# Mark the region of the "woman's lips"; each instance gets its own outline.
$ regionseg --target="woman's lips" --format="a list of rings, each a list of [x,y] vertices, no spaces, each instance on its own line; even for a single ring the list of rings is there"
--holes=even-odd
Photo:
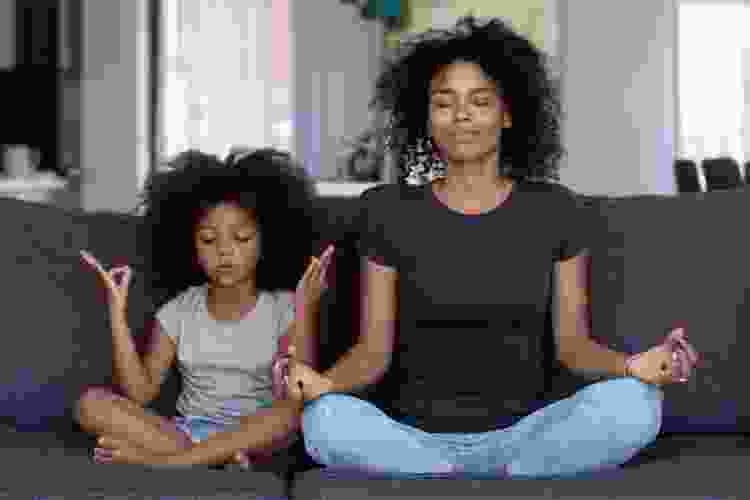
[[[454,138],[459,141],[470,141],[474,139],[477,135],[477,132],[458,132],[454,134]]]

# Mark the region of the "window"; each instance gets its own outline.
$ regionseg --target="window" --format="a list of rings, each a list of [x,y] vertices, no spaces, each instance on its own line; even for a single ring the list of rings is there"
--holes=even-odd
[[[750,55],[750,7],[744,3],[683,1],[679,4],[678,77],[679,115],[680,125],[679,156],[700,161],[707,157],[730,156],[742,163],[750,158]]]
[[[156,110],[157,160],[162,162],[186,149],[197,149],[223,158],[232,146],[261,147],[272,146],[292,152],[290,38],[288,0],[160,0],[158,35],[159,45],[159,72]]]

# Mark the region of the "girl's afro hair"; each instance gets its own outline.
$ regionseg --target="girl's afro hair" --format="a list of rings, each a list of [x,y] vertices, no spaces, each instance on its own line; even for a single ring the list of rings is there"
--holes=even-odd
[[[405,39],[397,49],[393,58],[384,62],[385,68],[377,80],[375,94],[369,106],[385,112],[388,118],[384,133],[387,146],[401,159],[406,157],[420,142],[428,140],[429,90],[431,80],[441,68],[455,61],[476,62],[486,75],[497,84],[499,94],[511,113],[513,124],[511,128],[502,130],[498,168],[501,174],[516,179],[551,179],[559,181],[558,162],[563,153],[560,136],[561,105],[559,99],[559,89],[549,76],[547,56],[500,19],[494,18],[480,22],[471,14],[459,19],[453,28],[448,30],[432,29]]]
[[[256,272],[257,290],[294,290],[305,269],[314,247],[313,212],[314,185],[302,167],[293,162],[288,153],[267,148],[235,156],[226,161],[193,149],[180,154],[169,165],[169,169],[153,174],[146,183],[141,206],[144,218],[142,242],[151,284],[168,297],[172,297],[189,287],[205,283],[208,278],[198,265],[194,239],[194,228],[199,219],[210,209],[223,202],[234,203],[250,212],[261,232],[261,255]]]

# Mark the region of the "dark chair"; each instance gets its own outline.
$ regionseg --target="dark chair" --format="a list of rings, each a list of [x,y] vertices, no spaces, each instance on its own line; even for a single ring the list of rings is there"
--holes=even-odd
[[[744,184],[741,174],[739,165],[737,161],[730,157],[721,157],[717,158],[704,159],[701,164],[706,181],[707,191],[734,189]]]
[[[674,163],[674,171],[679,193],[700,192],[703,190],[700,182],[698,168],[694,160],[678,159]]]

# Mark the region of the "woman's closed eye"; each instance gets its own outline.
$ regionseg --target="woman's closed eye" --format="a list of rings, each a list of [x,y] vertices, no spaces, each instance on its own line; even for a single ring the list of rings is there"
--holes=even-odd
[[[236,240],[241,243],[247,243],[253,240],[257,235],[254,234],[247,236],[236,236]],[[202,244],[208,245],[213,244],[216,240],[216,238],[206,237],[201,237],[200,240]]]
[[[489,106],[491,104],[490,100],[484,99],[483,100],[479,100],[475,101],[472,103],[474,106],[485,107]],[[432,104],[437,108],[440,109],[450,108],[452,104],[441,102],[436,102]]]

